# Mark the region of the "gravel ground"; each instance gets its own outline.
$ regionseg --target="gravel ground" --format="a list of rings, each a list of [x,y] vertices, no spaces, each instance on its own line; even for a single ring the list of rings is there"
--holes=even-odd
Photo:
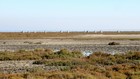
[[[7,50],[12,51],[16,51],[21,49],[28,50],[33,50],[37,48],[43,48],[48,49],[59,50],[63,48],[65,48],[71,50],[79,50],[85,52],[87,51],[92,52],[97,52],[101,51],[99,52],[112,53],[123,53],[129,51],[140,51],[140,41],[138,40],[132,40],[134,41],[130,40],[101,40],[103,39],[97,40],[84,40],[68,39],[27,39],[23,40],[0,40],[0,51],[4,51]],[[112,41],[120,43],[120,45],[116,45],[112,46],[108,45],[109,42],[113,42]]]
[[[36,44],[47,45],[56,45],[71,44],[101,44],[99,45],[104,44],[108,44],[110,42],[115,41],[113,42],[118,42],[122,45],[140,45],[140,40],[112,40],[98,39],[94,40],[93,38],[92,40],[88,39],[87,40],[85,39],[86,40],[82,39],[26,39],[24,40],[0,40],[0,45],[32,45]]]
[[[66,67],[61,66],[56,67],[54,66],[37,65],[31,63],[33,63],[33,60],[25,60],[23,61],[0,61],[0,73],[4,73],[4,74],[8,73],[12,74],[13,73],[20,73],[33,72],[37,72],[44,71],[45,69],[46,72],[59,70]]]
[[[140,45],[117,45],[113,46],[107,45],[94,45],[86,44],[88,45],[84,44],[86,45],[0,45],[0,50],[3,51],[7,50],[12,51],[16,51],[21,49],[28,50],[33,50],[39,48],[49,49],[53,49],[54,51],[62,49],[66,48],[65,49],[73,50],[77,50],[85,52],[85,51],[96,52],[113,53],[111,54],[116,53],[124,53],[130,51],[140,51]]]

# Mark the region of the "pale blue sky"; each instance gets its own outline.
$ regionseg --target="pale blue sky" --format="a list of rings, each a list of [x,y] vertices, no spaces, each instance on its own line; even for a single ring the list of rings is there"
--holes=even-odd
[[[140,0],[0,0],[0,31],[46,31],[61,31],[59,30],[66,31],[68,30],[73,31],[79,31],[90,30],[88,31],[97,30],[140,30]]]

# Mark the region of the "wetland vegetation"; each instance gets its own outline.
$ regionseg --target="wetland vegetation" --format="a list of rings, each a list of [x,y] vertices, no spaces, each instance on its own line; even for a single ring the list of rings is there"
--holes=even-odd
[[[46,71],[42,68],[43,69],[35,67],[34,71],[30,72],[21,73],[5,74],[1,73],[0,75],[0,79],[45,79],[43,78],[48,79],[139,79],[140,77],[140,52],[130,52],[119,54],[113,54],[115,55],[99,52],[95,52],[88,56],[83,56],[82,52],[78,51],[72,51],[65,49],[55,52],[49,49],[36,49],[33,51],[28,51],[22,50],[14,52],[10,52],[6,51],[4,52],[0,52],[0,60],[2,61],[6,61],[17,60],[15,61],[24,60],[33,60],[35,61],[31,64],[39,65],[52,66],[60,67],[64,67],[63,68],[53,71]]]

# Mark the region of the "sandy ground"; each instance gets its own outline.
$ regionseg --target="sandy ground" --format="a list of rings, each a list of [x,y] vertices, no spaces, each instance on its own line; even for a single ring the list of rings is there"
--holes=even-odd
[[[128,39],[124,40],[118,40],[104,39],[93,39],[85,40],[81,39],[83,40],[79,39],[26,39],[24,40],[0,40],[0,45],[40,45],[38,44],[45,45],[62,45],[66,44],[64,45],[71,44],[82,44],[80,45],[87,44],[95,44],[96,45],[97,44],[102,45],[102,44],[106,45],[110,42],[117,42],[121,44],[122,45],[140,45],[140,40],[126,40]]]
[[[32,45],[36,44],[49,45],[59,45],[63,44],[61,45],[68,44],[108,44],[110,42],[114,42],[112,41],[117,42],[118,42],[123,45],[140,45],[140,41],[138,40],[133,41],[129,40],[80,40],[66,39],[27,39],[29,40],[25,39],[27,40],[0,40],[0,45]]]
[[[118,35],[111,35],[97,34],[87,34],[85,35],[78,35],[78,37],[85,38],[115,38],[117,39],[122,38],[126,38],[131,39],[138,38],[136,39],[140,38],[140,34],[132,34]]]
[[[91,48],[90,49],[93,47],[94,49],[95,47],[98,48],[98,46],[101,47],[106,48],[107,45],[108,47],[108,43],[111,42],[117,42],[121,44],[119,45],[124,47],[131,46],[140,46],[140,40],[137,38],[140,38],[140,37],[139,33],[138,35],[110,35],[92,34],[89,34],[85,35],[79,35],[69,38],[71,37],[67,38],[55,38],[39,39],[26,39],[10,40],[0,40],[0,50],[4,50],[11,49],[15,50],[16,49],[27,49],[40,48],[40,47],[43,48],[48,48],[46,47],[55,49],[57,48],[61,49],[61,47],[64,48],[66,47],[71,49],[75,48],[82,49],[79,47],[83,47],[81,48],[83,49]],[[126,38],[124,39],[117,39],[119,38]],[[129,39],[133,39],[136,38],[135,40],[131,40]],[[93,38],[94,39],[89,39],[89,38]],[[114,50],[118,50],[116,49],[114,48]],[[91,45],[94,45],[92,47],[91,46]],[[128,50],[131,48],[126,49]],[[115,39],[112,39],[113,38]]]
[[[85,35],[78,35],[70,38],[55,38],[39,39],[29,39],[7,40],[0,40],[0,51],[10,50],[15,51],[13,50],[18,50],[23,49],[28,50],[32,49],[31,50],[38,48],[47,48],[57,50],[64,48],[78,50],[86,51],[90,51],[94,52],[99,51],[112,53],[113,52],[125,52],[130,50],[134,50],[135,51],[140,50],[140,40],[138,39],[137,38],[140,38],[140,35],[110,35],[92,34],[89,34]],[[108,43],[111,42],[115,42],[120,43],[120,45],[114,46],[109,46]],[[126,38],[124,39],[117,39],[119,38]],[[131,39],[134,39],[135,38],[137,39],[133,40],[129,40]],[[91,38],[93,39],[88,39]],[[115,39],[112,39],[113,38]]]

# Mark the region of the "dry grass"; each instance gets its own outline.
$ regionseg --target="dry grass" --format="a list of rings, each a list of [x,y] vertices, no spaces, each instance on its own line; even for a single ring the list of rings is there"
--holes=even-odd
[[[25,33],[21,32],[6,32],[2,33],[1,31],[0,35],[0,39],[35,39],[40,38],[38,39],[43,38],[61,38],[66,37],[64,38],[69,37],[71,37],[75,35],[84,34],[83,32],[72,32],[70,33],[66,32],[60,33],[62,32],[28,32],[30,33],[26,32]]]
[[[36,49],[33,51],[20,50],[15,52],[6,51],[2,52],[0,52],[0,61],[15,60],[34,60],[49,59],[64,58],[78,58],[83,57],[83,56],[82,52],[78,51],[69,51],[65,49],[63,49],[57,52],[53,52],[52,50],[48,49],[43,49],[40,48]]]
[[[43,38],[41,39],[46,38],[73,38],[73,36],[83,35],[92,34],[96,34],[111,35],[123,35],[128,34],[126,35],[135,34],[140,34],[140,32],[120,32],[122,33],[114,32],[102,32],[104,33],[100,32],[0,32],[0,39],[39,39]]]
[[[43,78],[48,79],[139,79],[140,73],[140,52],[130,52],[123,54],[117,54],[113,55],[105,53],[98,52],[94,53],[87,57],[80,57],[74,56],[77,55],[79,56],[80,53],[76,51],[74,55],[69,51],[65,49],[62,50],[57,52],[57,54],[51,54],[54,53],[50,50],[35,49],[35,53],[38,53],[39,56],[43,55],[42,51],[47,51],[48,53],[45,53],[46,54],[47,54],[47,58],[50,55],[54,55],[51,60],[48,60],[44,59],[35,61],[34,64],[38,65],[42,64],[48,66],[62,66],[66,67],[66,68],[54,71],[50,71],[49,73],[44,70],[40,70],[39,68],[36,68],[34,72],[30,72],[22,74],[0,74],[0,78],[3,79],[45,79]],[[24,52],[23,50],[19,52]],[[21,57],[22,59],[22,56]]]

